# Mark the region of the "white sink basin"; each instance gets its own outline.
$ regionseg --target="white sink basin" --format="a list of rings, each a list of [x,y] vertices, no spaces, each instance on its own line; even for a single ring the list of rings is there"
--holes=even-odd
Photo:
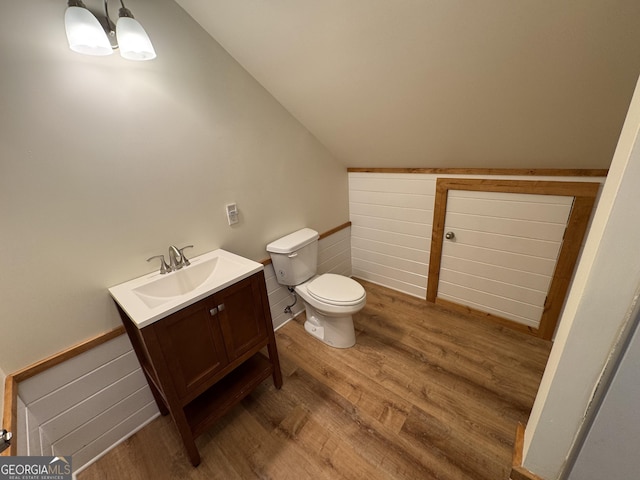
[[[110,288],[109,293],[140,329],[141,328],[202,299],[222,289],[263,269],[262,264],[220,249],[190,259],[191,265],[180,270],[162,275],[157,271]]]

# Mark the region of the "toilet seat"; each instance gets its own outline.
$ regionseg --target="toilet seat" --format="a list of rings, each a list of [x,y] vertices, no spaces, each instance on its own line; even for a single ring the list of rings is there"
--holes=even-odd
[[[351,306],[360,303],[366,295],[364,288],[357,282],[351,278],[335,274],[327,273],[317,277],[307,284],[307,291],[310,296],[321,302],[342,306]]]

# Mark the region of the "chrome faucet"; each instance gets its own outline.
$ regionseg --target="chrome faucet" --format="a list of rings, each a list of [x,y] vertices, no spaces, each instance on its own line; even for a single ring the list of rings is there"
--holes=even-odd
[[[181,248],[178,248],[173,245],[169,246],[169,265],[165,260],[164,255],[158,255],[150,257],[147,261],[150,261],[156,258],[161,258],[160,274],[166,274],[178,270],[191,264],[184,254],[184,250],[188,248],[193,248],[193,245],[189,245]]]
[[[179,249],[172,244],[169,248],[169,265],[170,271],[180,270],[183,266],[183,257]]]
[[[164,275],[165,274],[171,271],[165,260],[164,255],[156,255],[147,259],[147,263],[156,258],[161,258],[160,274]]]
[[[171,272],[190,265],[190,261],[185,257],[184,250],[188,248],[193,248],[193,245],[189,245],[181,248],[178,248],[173,245],[169,246],[169,255]]]
[[[185,267],[190,265],[191,264],[187,257],[185,256],[184,251],[185,249],[189,248],[193,248],[193,245],[188,245],[179,249],[178,250],[182,258],[182,265],[185,266]]]

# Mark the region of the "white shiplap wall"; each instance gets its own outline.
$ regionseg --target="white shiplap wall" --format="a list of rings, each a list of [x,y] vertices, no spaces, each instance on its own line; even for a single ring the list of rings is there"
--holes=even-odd
[[[122,335],[19,383],[19,397],[25,408],[20,408],[19,452],[26,455],[73,455],[73,469],[76,472],[107,449],[127,437],[159,414],[158,410],[127,336]]]
[[[409,174],[393,174],[349,173],[350,219],[352,223],[352,236],[351,240],[353,276],[425,299],[426,292],[436,179],[435,175]]]
[[[438,178],[488,178],[475,175],[444,175],[413,173],[385,173],[349,172],[349,183],[350,219],[352,223],[352,263],[354,276],[421,298],[426,298],[431,236],[436,183]],[[605,182],[603,177],[549,177],[537,176],[535,180],[560,181]],[[533,180],[530,176],[495,176],[490,179],[521,180]],[[508,256],[499,255],[506,261]]]
[[[122,335],[19,383],[18,413],[18,455],[73,455],[73,471],[77,473],[114,446],[134,433],[156,417],[159,413],[127,335]],[[332,272],[347,275],[351,274],[350,239],[350,228],[345,228],[319,241],[318,268],[320,273]],[[304,309],[300,300],[293,310],[293,314],[284,314],[284,308],[293,300],[288,290],[277,283],[272,265],[266,265],[265,276],[274,328],[278,328]]]

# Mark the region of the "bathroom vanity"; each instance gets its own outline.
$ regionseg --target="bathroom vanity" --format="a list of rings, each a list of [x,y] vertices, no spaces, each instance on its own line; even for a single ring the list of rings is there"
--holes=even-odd
[[[177,293],[166,286],[140,289],[140,285],[148,285],[153,281],[167,282],[171,275],[179,276],[180,271],[142,281],[138,279],[110,289],[127,332],[160,411],[164,415],[170,413],[180,434],[191,462],[196,467],[201,461],[194,440],[268,377],[272,376],[275,387],[281,388],[282,378],[267,296],[263,268],[261,264],[237,257],[251,263],[239,273],[235,271],[225,276],[226,281],[212,280],[214,269],[220,269],[224,262],[216,260],[214,268],[202,283],[179,295],[152,296],[164,293]],[[152,309],[171,310],[164,316],[148,311],[146,316],[135,311],[140,305],[127,303],[126,291],[142,291],[153,300],[134,294]],[[187,279],[170,280],[184,290]],[[193,259],[194,266],[205,265],[206,260]],[[152,299],[170,298],[167,302]]]

